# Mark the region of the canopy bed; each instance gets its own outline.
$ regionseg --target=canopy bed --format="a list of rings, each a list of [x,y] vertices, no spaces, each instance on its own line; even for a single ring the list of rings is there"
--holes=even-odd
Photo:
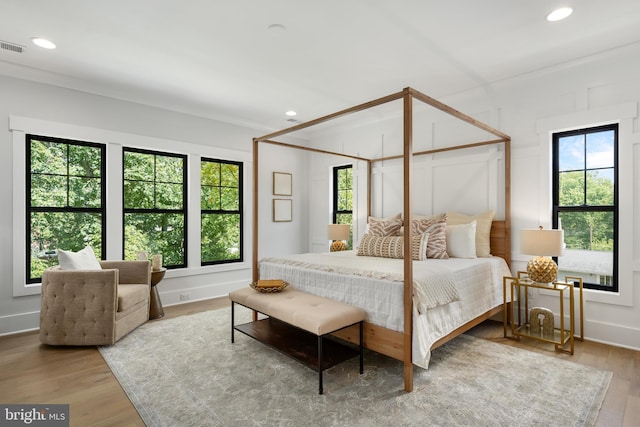
[[[366,162],[368,174],[367,187],[367,217],[371,216],[371,179],[372,163],[394,160],[402,160],[404,193],[403,200],[404,225],[412,224],[414,210],[412,192],[414,167],[413,163],[414,157],[484,146],[499,145],[504,149],[504,220],[492,220],[490,227],[490,254],[503,259],[502,266],[493,269],[485,280],[494,282],[494,287],[502,289],[501,274],[510,263],[510,140],[509,136],[420,92],[408,87],[399,92],[260,137],[253,138],[254,182],[253,202],[254,206],[253,225],[252,279],[257,282],[264,274],[277,275],[292,266],[313,268],[326,262],[342,263],[343,267],[331,267],[324,270],[346,269],[355,258],[367,258],[354,256],[345,261],[335,260],[348,255],[325,254],[325,260],[292,257],[285,260],[267,259],[260,261],[258,257],[259,221],[258,210],[259,178],[259,145],[263,143],[339,156]],[[496,296],[482,308],[482,312],[463,317],[449,314],[446,301],[425,307],[416,302],[419,291],[415,284],[422,282],[422,264],[433,266],[436,271],[446,260],[413,261],[412,256],[405,256],[393,265],[389,264],[389,269],[396,269],[392,277],[362,277],[368,274],[353,273],[360,278],[350,281],[356,290],[358,280],[398,281],[402,283],[396,296],[381,296],[382,301],[397,300],[400,319],[387,322],[379,320],[371,321],[377,315],[370,310],[365,325],[365,347],[402,361],[404,366],[404,387],[406,391],[413,391],[413,364],[419,364],[413,346],[429,344],[427,350],[434,349],[501,311],[502,300],[496,302]],[[362,156],[339,153],[278,141],[275,138],[318,125],[354,113],[392,102],[402,100],[403,154],[376,158],[366,158]],[[461,121],[494,135],[497,139],[414,152],[413,136],[414,118],[414,100],[435,108]],[[480,266],[495,263],[491,258],[478,258],[477,262],[459,259],[451,274],[458,281],[469,282],[481,287],[480,280],[468,280],[477,276]],[[424,312],[433,312],[450,324],[439,333],[432,333],[427,341],[414,341],[414,326],[429,321]],[[401,247],[403,254],[411,254],[416,230],[412,230],[413,226],[403,226]],[[322,271],[321,266],[315,279],[308,280],[310,289],[305,288],[302,279],[300,285],[306,291],[314,293],[313,282],[332,281],[328,271]],[[357,333],[347,331],[340,334],[341,338],[357,342]],[[471,288],[472,284],[462,285]]]

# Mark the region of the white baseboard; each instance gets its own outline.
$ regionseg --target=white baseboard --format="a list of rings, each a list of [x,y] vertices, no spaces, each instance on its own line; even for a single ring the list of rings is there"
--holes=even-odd
[[[626,326],[617,325],[601,322],[597,322],[585,320],[585,340],[593,341],[618,347],[626,348],[631,350],[640,351],[640,329]]]
[[[191,302],[203,300],[220,297],[225,297],[233,290],[248,286],[247,280],[239,280],[237,281],[205,286],[186,288],[188,289],[166,291],[164,292],[160,291],[160,297],[163,306],[169,306],[183,304]],[[182,298],[185,296],[189,296],[186,298]]]
[[[32,311],[34,312],[21,313],[0,317],[0,336],[11,335],[40,329],[39,328],[40,311]]]

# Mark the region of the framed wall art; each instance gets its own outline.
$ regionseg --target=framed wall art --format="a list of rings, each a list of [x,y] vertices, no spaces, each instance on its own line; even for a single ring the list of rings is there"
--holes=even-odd
[[[292,199],[273,199],[273,222],[288,222],[292,221]]]
[[[278,196],[292,196],[292,173],[277,172],[273,172],[273,195]]]

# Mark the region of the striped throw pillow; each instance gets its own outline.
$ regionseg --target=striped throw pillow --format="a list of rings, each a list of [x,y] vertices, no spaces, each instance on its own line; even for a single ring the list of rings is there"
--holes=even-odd
[[[449,257],[446,250],[446,230],[447,222],[446,218],[440,218],[436,219],[432,219],[412,220],[411,226],[412,233],[417,234],[429,233],[427,248],[427,258],[444,259],[448,259]]]
[[[402,219],[382,220],[378,220],[371,218],[369,220],[369,229],[368,234],[381,237],[392,236],[397,235],[402,225]]]
[[[403,259],[404,255],[404,237],[400,236],[388,236],[382,237],[369,234],[365,234],[362,239],[358,248],[358,256],[368,256]],[[412,259],[421,261],[426,260],[426,255],[429,236],[427,232],[426,234],[412,236],[412,243],[411,247],[412,253]]]

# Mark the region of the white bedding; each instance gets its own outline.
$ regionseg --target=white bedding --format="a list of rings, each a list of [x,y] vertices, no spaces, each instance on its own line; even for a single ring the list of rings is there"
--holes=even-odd
[[[260,279],[283,279],[299,290],[345,302],[363,309],[367,312],[366,321],[396,331],[403,332],[403,284],[401,276],[403,269],[403,260],[357,256],[355,250],[342,252],[298,254],[277,259],[271,258],[260,260]],[[414,306],[413,363],[427,369],[430,356],[430,348],[433,343],[465,323],[502,303],[502,277],[511,275],[504,259],[496,257],[468,259],[451,258],[446,260],[430,259],[426,261],[414,261],[414,297],[415,301],[416,281],[427,287],[436,286],[424,277],[429,272],[438,276],[437,283],[448,282],[447,277],[452,276],[457,296],[449,304],[443,301],[427,303],[430,308],[418,311]],[[440,299],[441,292],[426,292]]]

